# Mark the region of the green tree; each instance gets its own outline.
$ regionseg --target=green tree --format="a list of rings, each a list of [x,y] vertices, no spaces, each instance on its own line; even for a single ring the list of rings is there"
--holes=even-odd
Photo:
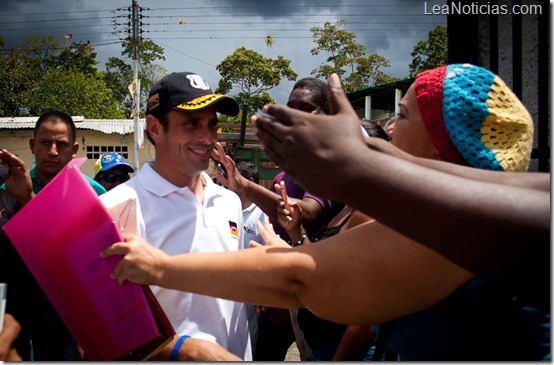
[[[130,115],[132,104],[131,96],[127,86],[133,82],[133,71],[131,62],[133,57],[133,44],[129,38],[122,43],[123,49],[122,56],[129,61],[126,62],[119,58],[111,57],[106,64],[106,70],[103,74],[104,80],[113,93],[113,97],[118,101],[120,109],[124,110],[127,116]],[[165,60],[164,52],[163,48],[150,40],[142,40],[138,43],[137,50],[137,55],[139,67],[138,73],[138,77],[141,83],[141,115],[144,115],[145,107],[148,96],[148,92],[155,82],[162,78],[167,72],[164,68],[156,64],[155,61],[160,60]]]
[[[57,56],[62,48],[59,41],[51,35],[48,35],[41,38],[33,36],[22,37],[22,47],[23,51],[30,61],[30,65],[35,73],[47,73],[50,68],[60,64],[57,60]]]
[[[240,90],[238,94],[235,98],[240,105],[247,104],[249,113],[261,110],[264,104],[274,102],[273,98],[269,95],[268,91],[277,86],[285,78],[292,81],[296,79],[298,75],[290,66],[290,60],[286,59],[282,56],[278,56],[274,59],[265,57],[261,54],[255,51],[242,47],[235,50],[234,53],[228,56],[216,66],[221,76],[216,92],[223,93],[229,93],[235,86]]]
[[[414,78],[421,72],[425,70],[432,69],[439,66],[446,65],[448,61],[447,44],[447,32],[445,27],[439,25],[428,33],[428,39],[420,41],[415,45],[413,51],[411,52],[412,60],[409,66],[409,73],[410,77]]]
[[[37,102],[32,98],[36,95],[37,87],[43,87],[50,94],[47,100],[51,101],[57,97],[65,96],[72,94],[64,92],[65,86],[50,75],[66,75],[75,72],[90,75],[92,79],[97,78],[99,74],[95,66],[98,62],[96,60],[96,54],[88,44],[74,43],[63,48],[58,40],[51,36],[39,37],[22,37],[22,48],[0,52],[0,81],[3,86],[0,90],[0,111],[3,115],[18,116],[36,112]],[[39,108],[52,108],[56,105],[64,104],[56,101],[52,106],[45,104]],[[51,87],[45,80],[52,82],[56,87]]]
[[[118,109],[117,102],[113,99],[111,90],[106,85],[100,76],[81,72],[75,69],[59,69],[52,70],[30,90],[26,94],[26,99],[25,103],[32,115],[39,115],[48,109],[57,109],[62,110],[71,115],[82,115],[86,118],[109,118],[118,119],[125,118],[124,113]]]
[[[25,93],[33,84],[28,59],[21,49],[12,50],[4,52],[2,48],[4,43],[0,37],[1,48],[0,46],[0,85],[3,85],[0,88],[0,115],[13,117],[21,115],[21,109],[24,105],[24,97]]]
[[[379,69],[386,67],[390,67],[388,60],[377,54],[365,55],[366,47],[362,44],[356,41],[356,35],[343,29],[348,24],[344,19],[333,23],[329,22],[325,22],[323,27],[314,27],[309,30],[312,32],[316,47],[311,50],[311,55],[318,55],[321,53],[326,53],[330,55],[323,64],[311,71],[312,75],[326,79],[333,73],[339,74],[343,80],[344,89],[348,92],[359,90],[373,85],[398,80],[389,76]]]
[[[100,62],[96,60],[97,53],[89,50],[90,45],[86,43],[81,42],[77,43],[72,43],[67,47],[62,48],[59,53],[54,59],[52,63],[54,68],[67,70],[76,69],[87,74],[96,75],[98,71],[96,65]]]

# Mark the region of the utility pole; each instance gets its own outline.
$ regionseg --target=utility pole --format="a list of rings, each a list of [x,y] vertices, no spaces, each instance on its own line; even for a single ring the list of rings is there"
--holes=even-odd
[[[138,79],[138,53],[139,31],[139,16],[138,14],[139,10],[138,5],[136,0],[132,0],[132,33],[133,55],[133,80],[131,89],[133,90],[133,105],[134,107],[132,112],[134,120],[134,166],[135,171],[139,171],[139,144],[142,139],[139,117],[140,105],[140,83]]]

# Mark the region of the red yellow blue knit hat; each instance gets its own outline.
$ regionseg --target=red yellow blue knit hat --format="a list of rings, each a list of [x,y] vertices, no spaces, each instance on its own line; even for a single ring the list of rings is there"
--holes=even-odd
[[[483,68],[468,64],[453,64],[425,71],[418,75],[415,82],[416,97],[422,118],[436,150],[441,157],[450,162],[468,165],[483,169],[518,172],[527,171],[531,154],[534,128],[531,116],[518,98],[497,75]]]

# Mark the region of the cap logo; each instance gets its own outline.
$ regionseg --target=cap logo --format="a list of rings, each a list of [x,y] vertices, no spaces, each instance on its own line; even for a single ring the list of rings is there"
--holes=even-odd
[[[200,76],[195,74],[190,74],[192,75],[186,75],[186,76],[190,81],[192,87],[203,90],[207,90],[210,88],[207,82]]]
[[[157,93],[153,95],[148,99],[148,103],[147,108],[148,110],[152,110],[153,109],[159,105],[159,94]]]
[[[112,161],[113,157],[113,155],[109,154],[102,156],[102,161],[103,163],[107,163],[111,161]]]

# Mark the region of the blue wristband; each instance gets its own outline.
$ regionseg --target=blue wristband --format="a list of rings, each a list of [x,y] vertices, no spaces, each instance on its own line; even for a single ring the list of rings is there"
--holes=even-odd
[[[171,354],[170,360],[173,361],[178,361],[178,357],[179,351],[183,343],[186,339],[190,338],[191,337],[187,335],[184,335],[180,337],[175,344]]]

